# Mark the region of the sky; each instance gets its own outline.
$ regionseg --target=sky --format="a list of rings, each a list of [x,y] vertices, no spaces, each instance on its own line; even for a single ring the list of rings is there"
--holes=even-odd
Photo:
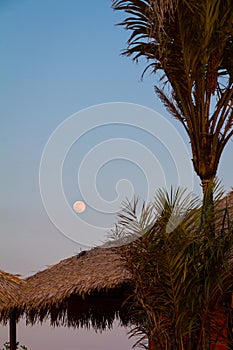
[[[182,185],[200,195],[200,185],[192,169],[190,149],[187,137],[178,123],[171,118],[154,94],[154,77],[148,74],[142,82],[141,76],[145,63],[133,64],[130,59],[119,55],[126,46],[128,33],[116,25],[123,17],[111,9],[111,0],[101,0],[90,3],[84,0],[0,0],[0,47],[1,143],[1,201],[0,205],[1,227],[0,263],[2,270],[28,276],[80,251],[101,244],[116,221],[116,216],[124,200],[139,195],[142,200],[152,200],[157,188]],[[90,350],[107,349],[130,348],[133,341],[127,339],[126,330],[115,326],[111,332],[96,335],[93,331],[71,330],[64,328],[51,329],[47,324],[42,326],[26,327],[23,320],[19,322],[19,341],[33,350],[45,348]],[[233,171],[232,158],[233,145],[231,140],[221,159],[218,175],[226,191],[231,188]],[[77,199],[86,202],[86,211],[81,214],[75,214],[71,207]],[[0,347],[7,339],[8,327],[0,327]]]

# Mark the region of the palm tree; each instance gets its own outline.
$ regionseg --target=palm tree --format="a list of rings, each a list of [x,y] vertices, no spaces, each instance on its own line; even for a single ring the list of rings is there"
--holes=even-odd
[[[201,181],[204,193],[216,175],[219,161],[225,146],[233,134],[233,0],[113,0],[112,5],[114,10],[123,10],[129,16],[119,24],[132,32],[128,42],[128,47],[122,54],[132,57],[134,61],[138,61],[141,57],[147,58],[148,64],[143,73],[149,69],[157,76],[158,83],[155,87],[155,91],[169,111],[184,127],[189,137],[192,151],[194,168]]]
[[[227,322],[231,320],[231,309],[228,304],[229,297],[233,292],[232,276],[233,272],[233,220],[230,219],[229,212],[233,207],[229,208],[221,202],[219,206],[219,196],[217,196],[215,215],[215,237],[206,235],[206,224],[201,219],[199,203],[196,199],[190,200],[190,196],[184,197],[184,191],[179,190],[168,193],[164,190],[159,190],[154,202],[148,206],[144,205],[139,216],[137,201],[132,205],[128,204],[120,215],[116,231],[119,239],[119,232],[125,238],[130,237],[136,238],[128,245],[128,249],[123,249],[122,254],[126,267],[133,276],[134,290],[129,302],[133,316],[134,325],[131,330],[131,336],[141,336],[136,344],[143,345],[152,350],[208,350],[216,344],[233,344],[227,331]]]

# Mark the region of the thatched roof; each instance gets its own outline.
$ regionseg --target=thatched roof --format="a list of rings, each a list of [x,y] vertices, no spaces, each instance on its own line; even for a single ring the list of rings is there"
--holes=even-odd
[[[127,314],[122,305],[127,296],[127,290],[129,289],[130,277],[119,254],[119,248],[110,248],[98,247],[88,251],[84,251],[77,255],[64,260],[26,279],[28,290],[25,302],[27,310],[27,318],[29,322],[33,323],[38,320],[42,321],[49,316],[52,324],[61,324],[70,326],[85,327],[93,326],[96,329],[104,329],[111,326],[115,317],[120,318],[123,324],[127,323]]]
[[[88,251],[84,251],[79,254],[61,261],[58,263],[26,279],[26,284],[25,291],[23,298],[17,298],[17,293],[11,298],[11,291],[20,290],[14,288],[17,284],[22,282],[16,277],[11,275],[9,276],[16,282],[11,285],[5,293],[0,291],[0,302],[5,299],[7,306],[11,305],[7,310],[16,305],[19,312],[26,312],[27,322],[34,323],[50,317],[51,325],[63,325],[77,327],[93,327],[101,330],[111,326],[115,318],[119,318],[124,326],[130,322],[130,313],[125,302],[130,294],[132,283],[131,277],[121,256],[123,249],[128,249],[129,245],[116,247],[106,246],[94,248]],[[233,208],[233,190],[227,196],[228,204]],[[9,314],[3,313],[0,306],[0,319],[7,318]],[[225,198],[220,203],[220,207],[224,207],[225,203]],[[2,284],[7,286],[7,281]]]
[[[23,296],[24,292],[26,283],[17,276],[0,270],[0,321],[6,322],[9,317],[10,313],[13,309],[18,308],[21,304],[22,306]]]
[[[233,189],[229,192],[228,192],[226,196],[225,196],[218,202],[216,208],[218,212],[219,210],[219,216],[218,220],[221,222],[222,220],[222,216],[225,216],[225,211],[227,207],[227,214],[231,220],[232,222],[233,218]],[[227,226],[227,221],[226,224]]]

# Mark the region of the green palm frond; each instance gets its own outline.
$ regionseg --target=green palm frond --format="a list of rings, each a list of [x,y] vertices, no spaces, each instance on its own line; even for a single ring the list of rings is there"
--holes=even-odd
[[[233,135],[233,15],[233,0],[203,0],[199,1],[191,0],[187,1],[181,0],[116,0],[112,2],[113,9],[125,12],[126,17],[120,24],[131,32],[127,48],[123,51],[124,55],[131,56],[134,61],[138,61],[142,57],[146,58],[147,64],[143,74],[150,68],[161,85],[156,84],[156,93],[174,117],[181,122],[189,136],[193,155],[194,169],[203,182],[211,180],[215,177],[221,155],[226,144]],[[161,76],[165,77],[163,81],[159,80]]]
[[[149,220],[142,216],[141,225],[143,232],[140,238],[131,240],[129,248],[122,251],[122,256],[128,269],[133,277],[135,289],[131,298],[131,311],[133,315],[134,324],[131,335],[139,337],[137,343],[146,346],[146,338],[154,342],[156,350],[173,348],[189,350],[206,350],[217,341],[224,340],[227,321],[230,316],[229,297],[233,292],[233,223],[232,216],[233,208],[225,205],[221,190],[216,183],[214,189],[215,236],[209,236],[206,230],[206,222],[203,223],[201,213],[203,209],[199,207],[199,201],[182,189],[171,189],[168,193],[164,188],[158,191],[152,205],[148,205],[149,211],[144,208],[144,215],[153,213]],[[126,234],[132,235],[139,228],[140,219],[135,219],[138,204],[136,200],[132,205],[127,207],[126,214],[120,216]],[[179,223],[169,230],[167,229],[168,221],[177,214]],[[131,229],[132,218],[138,223]]]
[[[150,203],[146,205],[145,201],[140,202],[138,197],[135,197],[132,201],[126,200],[122,203],[122,207],[117,217],[117,222],[112,230],[107,234],[107,239],[114,242],[118,241],[120,245],[121,244],[126,244],[132,241],[132,240],[140,238],[143,234],[145,230],[153,224],[156,219],[156,214],[153,205]]]

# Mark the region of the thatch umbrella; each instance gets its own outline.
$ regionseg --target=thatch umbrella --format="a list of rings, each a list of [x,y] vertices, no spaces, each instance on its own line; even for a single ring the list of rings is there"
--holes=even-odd
[[[94,248],[88,251],[84,251],[74,256],[61,261],[34,275],[26,278],[26,294],[24,297],[24,304],[27,320],[32,324],[38,321],[43,321],[49,317],[52,325],[62,325],[76,327],[84,327],[88,328],[92,326],[96,330],[103,330],[111,326],[115,318],[120,319],[123,325],[127,325],[131,320],[131,314],[127,308],[128,303],[124,303],[129,295],[131,295],[131,288],[133,284],[132,278],[121,256],[123,249],[129,249],[130,245],[126,244],[118,247],[105,246]],[[229,205],[233,204],[233,190],[228,197]],[[221,200],[220,206],[224,207],[225,200]]]
[[[25,289],[24,290],[26,283],[17,276],[10,274],[0,270],[0,321],[6,324],[7,321],[10,320],[10,350],[16,350],[16,322],[17,316],[23,309],[22,303],[23,301],[23,296]]]
[[[117,247],[105,246],[94,248],[88,251],[84,251],[79,254],[61,261],[58,263],[26,279],[27,285],[27,294],[25,299],[26,313],[28,322],[33,323],[49,318],[52,325],[63,325],[77,327],[93,327],[101,330],[111,326],[115,317],[119,318],[123,325],[128,325],[130,315],[124,302],[131,293],[132,279],[121,256],[123,249],[129,249],[130,244]],[[233,190],[226,196],[231,209],[233,204]],[[218,205],[223,208],[226,202],[223,198]]]
[[[77,327],[84,327],[88,328],[91,326],[96,330],[102,330],[112,326],[115,317],[120,319],[123,325],[127,325],[129,314],[123,304],[127,297],[130,287],[130,277],[118,252],[122,247],[113,248],[97,247],[64,260],[26,279],[28,288],[27,295],[25,301],[27,321],[33,324],[37,321],[42,321],[49,317],[52,325],[63,325]]]

